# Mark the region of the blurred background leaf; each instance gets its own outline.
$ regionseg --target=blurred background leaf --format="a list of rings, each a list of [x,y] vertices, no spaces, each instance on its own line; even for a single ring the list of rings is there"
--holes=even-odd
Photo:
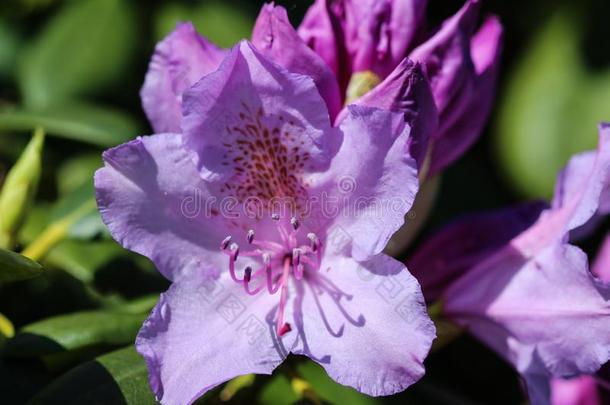
[[[600,72],[590,71],[583,60],[580,47],[583,34],[584,17],[570,6],[557,11],[552,17],[545,20],[536,34],[524,56],[514,69],[501,103],[498,130],[497,147],[503,171],[517,191],[526,196],[547,198],[551,196],[557,174],[572,154],[596,148],[598,136],[597,127],[599,122],[610,119],[610,69]]]
[[[202,2],[197,5],[190,5],[173,2],[166,3],[157,14],[155,22],[155,31],[157,40],[160,40],[173,30],[178,22],[191,21],[199,32],[216,44],[222,47],[230,47],[242,39],[249,39],[254,21],[252,14],[248,13],[242,8],[233,6],[226,2],[212,0]]]
[[[117,311],[90,311],[77,313],[49,318],[23,327],[15,337],[8,342],[5,348],[5,355],[20,357],[36,357],[52,355],[99,346],[104,347],[121,346],[133,342],[138,331],[147,315],[145,311],[138,313]]]
[[[102,356],[81,365],[67,373],[52,383],[43,391],[28,403],[33,404],[70,404],[79,405],[88,403],[99,404],[117,404],[140,405],[157,404],[148,386],[148,378],[146,366],[143,359],[135,350],[133,345]]]
[[[37,263],[17,253],[2,249],[0,249],[0,284],[8,282],[12,282],[21,280],[25,280],[30,278],[35,277],[43,272],[43,268]]]
[[[130,117],[119,111],[72,101],[67,103],[59,103],[49,107],[32,111],[12,108],[6,108],[0,111],[0,130],[9,131],[29,131],[38,126],[43,127],[51,135],[62,137],[104,147],[115,146],[128,140],[138,133],[138,126]]]
[[[46,108],[77,95],[90,94],[103,88],[121,75],[128,65],[137,40],[137,20],[130,2],[119,0],[80,0],[65,3],[55,16],[46,24],[35,41],[29,45],[20,62],[21,66],[19,81],[25,105],[30,109]]]

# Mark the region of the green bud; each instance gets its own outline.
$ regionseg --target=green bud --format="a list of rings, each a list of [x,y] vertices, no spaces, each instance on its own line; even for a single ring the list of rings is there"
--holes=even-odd
[[[32,139],[29,143],[17,162],[11,169],[7,175],[4,184],[0,193],[0,247],[10,248],[13,243],[13,239],[15,234],[21,225],[33,201],[38,185],[41,173],[41,154],[44,142],[45,133],[42,128],[37,128]]]

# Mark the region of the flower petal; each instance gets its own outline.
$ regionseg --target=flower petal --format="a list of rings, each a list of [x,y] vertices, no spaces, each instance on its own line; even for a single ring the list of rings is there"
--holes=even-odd
[[[252,33],[252,42],[262,54],[277,63],[291,72],[306,75],[312,77],[321,95],[326,102],[332,120],[340,110],[342,102],[337,81],[334,74],[322,58],[318,55],[303,42],[290,23],[285,8],[277,7],[272,4],[265,4],[261,10]]]
[[[455,15],[446,21],[436,34],[411,52],[408,58],[421,63],[430,82],[440,116],[441,128],[438,129],[442,131],[446,116],[453,113],[453,106],[468,98],[472,95],[475,70],[470,54],[470,38],[474,30],[480,7],[480,3],[476,0],[468,0],[461,10]]]
[[[350,73],[347,65],[342,60],[346,51],[340,26],[331,9],[331,5],[329,0],[315,0],[313,5],[309,7],[303,20],[299,27],[297,32],[304,42],[322,58],[334,73],[340,86],[342,92],[344,93],[350,77]]]
[[[600,208],[604,197],[604,190],[610,187],[610,126],[602,126],[600,128],[600,136],[598,150],[594,152],[587,152],[573,157],[563,171],[559,175],[551,210],[544,215],[538,223],[518,237],[514,244],[526,255],[535,253],[552,242],[563,240],[568,232],[585,225],[593,218],[596,213],[605,214]]]
[[[410,144],[410,153],[416,160],[420,168],[423,164],[428,146],[429,138],[436,129],[438,124],[437,112],[433,96],[429,85],[421,70],[421,66],[405,58],[388,77],[372,90],[353,103],[353,104],[380,108],[403,113],[407,123],[413,130],[413,135]],[[347,113],[347,108],[342,111],[337,120],[339,123]]]
[[[533,224],[546,207],[545,203],[528,203],[501,210],[467,216],[447,226],[427,239],[423,243],[407,261],[407,266],[420,283],[428,301],[433,301],[439,298],[446,288],[472,268],[504,247],[513,238]]]
[[[181,106],[182,94],[192,85],[205,75],[217,69],[225,55],[226,51],[218,48],[196,32],[191,23],[182,23],[162,41],[156,47],[141,93],[142,104],[155,132],[179,132],[182,113]]]
[[[610,288],[599,284],[589,271],[586,255],[577,247],[565,244],[555,244],[544,249],[529,261],[511,246],[482,263],[451,286],[444,297],[444,311],[452,319],[464,326],[515,365],[518,371],[524,373],[538,360],[546,376],[568,377],[584,373],[593,373],[610,358],[610,336],[607,332],[610,328]]]
[[[265,201],[278,197],[292,198],[301,203],[306,196],[306,186],[301,179],[305,174],[326,170],[341,141],[340,132],[331,127],[328,111],[311,78],[289,72],[266,59],[250,44],[244,41],[235,47],[216,72],[206,76],[186,93],[183,126],[185,143],[197,153],[196,163],[206,181],[213,181],[218,193],[242,202],[250,196]]]
[[[345,118],[340,127],[344,134],[344,141],[327,172],[319,176],[309,176],[308,181],[311,186],[310,194],[334,203],[335,210],[323,211],[324,218],[333,225],[333,229],[339,229],[350,238],[351,255],[358,260],[364,260],[381,252],[394,232],[404,223],[404,217],[411,207],[419,186],[416,161],[408,153],[411,129],[404,122],[403,115],[369,107],[359,106],[348,106],[349,116]]]
[[[197,270],[213,274],[219,273],[215,260],[226,260],[219,252],[219,243],[226,236],[219,233],[224,227],[217,226],[223,219],[206,210],[205,201],[209,195],[207,185],[201,180],[192,160],[192,155],[183,148],[181,136],[177,134],[162,134],[138,139],[104,152],[105,167],[95,173],[95,182],[97,202],[103,220],[116,240],[126,248],[150,258],[165,277],[174,280],[182,274]],[[203,257],[208,257],[208,262],[202,263]]]
[[[443,114],[442,125],[438,132],[434,134],[435,140],[431,158],[430,176],[436,174],[459,158],[476,140],[481,133],[491,111],[499,71],[501,48],[503,33],[502,27],[498,19],[492,16],[488,18],[480,29],[471,40],[471,54],[476,74],[474,82],[474,88],[470,97],[463,96],[459,103],[454,103],[451,108],[456,110],[451,114]]]
[[[233,282],[226,274],[218,280],[204,280],[196,275],[172,284],[169,290],[164,294],[150,316],[145,322],[136,339],[136,348],[145,358],[149,371],[150,385],[159,400],[165,405],[179,405],[190,404],[207,391],[232,378],[249,373],[270,374],[286,357],[277,347],[266,317],[276,303],[276,298],[265,293],[254,297],[244,294],[239,284]]]
[[[404,390],[424,375],[424,361],[435,335],[435,328],[426,311],[426,307],[418,283],[401,263],[385,255],[377,255],[367,262],[360,264],[349,258],[333,257],[323,261],[322,271],[305,286],[306,291],[295,305],[295,322],[302,330],[300,346],[291,350],[295,353],[307,355],[323,366],[331,378],[342,384],[350,386],[368,395],[389,395]]]
[[[591,376],[585,375],[568,380],[562,379],[554,379],[551,383],[551,401],[552,405],[601,405],[601,400],[597,388],[596,380]]]

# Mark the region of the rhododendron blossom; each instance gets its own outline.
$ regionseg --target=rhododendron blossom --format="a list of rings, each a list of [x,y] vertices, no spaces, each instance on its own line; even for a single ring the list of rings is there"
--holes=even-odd
[[[416,133],[401,114],[363,105],[350,106],[338,127],[332,127],[327,105],[310,77],[291,72],[269,60],[251,44],[243,41],[229,52],[216,71],[205,76],[182,95],[182,133],[167,133],[144,137],[105,152],[105,167],[95,174],[98,205],[103,218],[115,239],[127,248],[149,257],[172,283],[140,331],[135,345],[148,364],[151,386],[163,404],[188,404],[210,389],[234,377],[249,373],[269,373],[291,353],[305,355],[322,365],[333,379],[371,395],[388,395],[405,389],[424,375],[423,361],[436,334],[417,282],[401,263],[381,253],[392,234],[401,226],[418,190],[418,166],[411,152]],[[184,204],[195,190],[206,200],[219,201],[219,205],[186,213]],[[323,210],[317,201],[333,201],[334,210]],[[255,215],[248,215],[254,197],[258,205]],[[234,202],[229,213],[221,203],[225,201]],[[275,201],[285,202],[278,210]]]
[[[551,206],[530,204],[494,213],[474,216],[451,225],[429,239],[408,262],[422,284],[428,299],[440,299],[445,316],[467,329],[509,361],[525,378],[532,403],[537,405],[548,404],[550,400],[549,381],[553,378],[568,378],[584,374],[593,374],[610,359],[610,286],[607,278],[608,246],[603,246],[596,262],[590,267],[587,255],[572,243],[591,231],[600,217],[610,213],[610,124],[601,124],[598,150],[574,156],[559,176]],[[431,257],[430,251],[443,252]],[[441,250],[441,246],[453,246],[447,250]]]

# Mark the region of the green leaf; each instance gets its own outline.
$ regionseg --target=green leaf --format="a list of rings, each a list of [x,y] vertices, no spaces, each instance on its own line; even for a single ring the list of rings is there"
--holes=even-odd
[[[0,131],[29,131],[38,126],[42,127],[51,135],[83,142],[102,147],[111,147],[125,142],[134,137],[140,130],[131,118],[124,114],[115,110],[97,107],[82,103],[70,102],[39,110],[0,110]]]
[[[53,382],[28,403],[33,404],[70,404],[79,405],[88,403],[101,404],[127,404],[140,405],[157,404],[148,384],[148,375],[146,365],[143,359],[135,350],[133,346],[115,351],[83,364],[70,371]]]
[[[76,218],[69,227],[65,236],[68,238],[85,239],[89,239],[101,233],[107,232],[107,228],[103,223],[100,214],[96,209],[93,179],[91,178],[70,193],[60,199],[54,206],[51,212],[50,221],[55,222],[60,221],[64,218],[71,216],[75,211],[83,214]],[[83,207],[90,207],[84,211]]]
[[[97,153],[80,155],[73,158],[67,159],[62,162],[57,171],[57,176],[56,178],[59,195],[65,195],[73,191],[84,183],[90,183],[93,178],[94,172],[103,165],[102,161],[101,154]]]
[[[260,394],[260,402],[264,404],[285,405],[291,405],[297,402],[300,398],[294,392],[287,377],[283,374],[276,373],[268,384],[265,385]]]
[[[353,389],[339,384],[330,379],[322,367],[312,361],[308,361],[302,363],[297,367],[298,371],[305,380],[310,383],[316,393],[322,399],[337,404],[366,405],[381,404],[379,400],[360,393]]]
[[[37,263],[17,253],[2,249],[0,249],[0,284],[2,283],[23,280],[32,278],[37,276],[43,272],[43,268]]]
[[[159,40],[164,37],[173,30],[178,22],[185,21],[192,21],[195,26],[197,31],[214,43],[222,47],[231,47],[240,40],[246,38],[250,38],[251,32],[254,22],[254,17],[244,12],[242,8],[236,7],[228,3],[216,1],[207,1],[195,7],[190,7],[175,3],[170,3],[159,12],[156,17],[156,33]]]
[[[0,247],[10,248],[13,242],[14,235],[22,224],[33,202],[34,196],[37,190],[42,168],[41,167],[42,151],[45,135],[42,129],[38,127],[31,141],[21,155],[19,159],[9,172],[6,178],[0,194]]]
[[[8,23],[5,19],[0,19],[0,77],[12,77],[15,66],[14,66],[17,54],[21,44],[21,39]]]
[[[126,251],[113,241],[101,241],[97,242],[74,240],[66,240],[61,242],[51,250],[44,260],[45,266],[59,268],[69,273],[76,278],[86,283],[90,283],[94,280],[96,271],[103,266],[119,256],[125,255]]]
[[[7,343],[5,350],[6,354],[17,357],[34,357],[50,355],[99,346],[103,347],[124,345],[134,341],[138,330],[147,316],[147,313],[141,313],[110,311],[87,311],[48,318],[28,325],[21,329],[15,337]]]
[[[138,34],[135,16],[130,2],[119,0],[80,0],[66,3],[60,11],[43,30],[38,38],[24,53],[20,63],[19,82],[26,106],[33,108],[44,108],[76,95],[88,94],[112,84],[129,66],[130,59]]]
[[[597,126],[600,121],[610,118],[610,72],[597,73],[589,72],[583,62],[579,50],[582,23],[571,10],[564,8],[543,25],[541,32],[535,37],[530,47],[511,75],[505,97],[501,104],[497,143],[497,150],[503,170],[514,187],[528,198],[551,197],[557,174],[573,154],[595,148],[598,139]]]

